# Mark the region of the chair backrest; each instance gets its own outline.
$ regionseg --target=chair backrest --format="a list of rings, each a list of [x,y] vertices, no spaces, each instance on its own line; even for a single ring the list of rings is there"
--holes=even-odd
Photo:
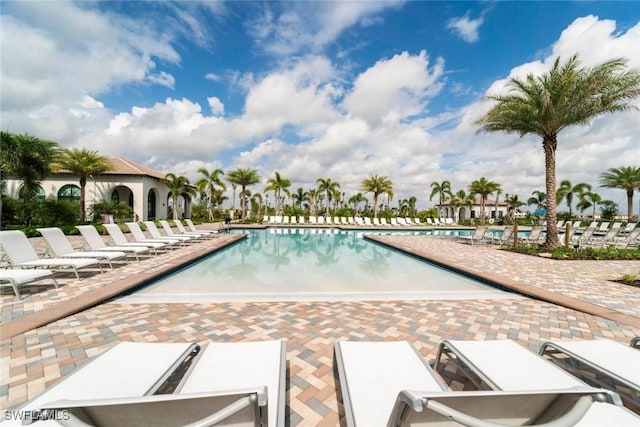
[[[398,397],[388,424],[395,426],[425,426],[451,427],[464,425],[471,426],[507,426],[538,425],[571,426],[576,425],[594,405],[604,405],[595,402],[598,397],[598,389],[588,389],[584,390],[560,390],[509,392],[495,391],[478,391],[433,393],[414,391],[402,391]],[[624,420],[628,422],[629,417],[625,415]],[[605,402],[605,405],[616,407]]]
[[[192,220],[190,219],[185,219],[185,221],[190,230],[196,232],[198,231],[195,226]],[[268,220],[268,216],[265,215],[264,217],[264,221],[262,222],[267,222]]]
[[[159,220],[159,221],[167,236],[173,236],[174,234],[174,233],[171,227],[167,221],[165,220]]]
[[[83,237],[89,246],[93,250],[97,250],[102,249],[107,247],[104,241],[94,227],[90,225],[79,225],[75,227],[80,231],[80,232]]]
[[[153,238],[162,238],[162,236],[159,231],[154,222],[152,221],[145,221],[142,223],[144,223],[147,229]]]
[[[128,222],[124,224],[126,224],[133,236],[136,241],[142,241],[147,240],[147,238],[138,224],[134,222]]]
[[[35,261],[40,258],[26,236],[22,231],[16,230],[4,230],[0,232],[0,243],[12,264],[18,264],[26,262]]]
[[[298,223],[301,224],[305,224],[305,217],[303,216],[299,216],[298,219]]]
[[[59,257],[70,254],[76,252],[71,244],[64,234],[59,228],[55,227],[50,227],[46,228],[36,228],[42,235],[55,255]]]
[[[103,224],[104,229],[105,228],[116,245],[120,245],[129,243],[129,242],[124,235],[118,224]]]
[[[87,400],[64,400],[48,404],[41,409],[68,414],[70,421],[86,419],[90,419],[93,425],[108,427],[120,427],[125,419],[127,425],[153,425],[176,426],[180,425],[201,426],[214,425],[218,426],[251,427],[267,425],[267,394],[264,386],[239,390],[222,391],[192,394],[161,394],[148,396]]]
[[[179,221],[174,221],[174,222],[180,233],[187,233],[187,231],[183,224]]]

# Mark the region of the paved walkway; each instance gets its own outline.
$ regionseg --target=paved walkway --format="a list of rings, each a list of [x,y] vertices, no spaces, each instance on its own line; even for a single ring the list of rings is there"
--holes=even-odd
[[[406,340],[413,343],[424,357],[432,360],[442,339],[513,339],[535,351],[544,340],[608,338],[626,343],[640,331],[637,327],[533,299],[520,298],[503,300],[314,302],[284,302],[185,304],[130,304],[112,300],[0,342],[0,408],[13,407],[31,398],[85,362],[120,341],[156,342],[192,341],[204,344],[209,341],[242,341],[281,339],[286,342],[288,367],[287,390],[287,419],[291,426],[335,426],[340,424],[341,404],[337,399],[333,359],[333,344],[339,340]],[[414,236],[383,237],[386,241],[418,254],[440,256],[457,265],[489,272],[612,308],[638,317],[640,290],[606,281],[626,273],[637,274],[640,268],[639,262],[558,262],[533,258],[494,249],[464,245],[439,238]],[[61,291],[39,287],[21,302],[3,292],[3,322],[47,307],[52,299],[63,300],[101,286],[111,286],[107,281],[129,276],[140,269],[160,268],[169,260],[161,256],[85,279],[65,281]]]

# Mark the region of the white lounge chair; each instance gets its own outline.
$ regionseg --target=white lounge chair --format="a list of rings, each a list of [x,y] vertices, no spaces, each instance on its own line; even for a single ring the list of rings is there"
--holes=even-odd
[[[105,397],[89,397],[79,401],[74,398],[43,405],[45,409],[65,410],[81,419],[86,416],[100,426],[143,425],[181,426],[186,425],[201,426],[216,425],[284,427],[286,358],[285,347],[283,341],[265,341],[241,343],[211,343],[201,350],[193,359],[173,394],[151,395],[147,393],[133,393],[128,390],[128,381],[123,381],[120,387],[127,390],[126,395],[118,396],[115,392]]]
[[[396,399],[402,390],[446,391],[446,385],[435,376],[426,362],[409,343],[404,341],[386,342],[371,342],[339,341],[335,346],[335,359],[339,377],[347,426],[364,426],[368,427],[385,426],[390,418]]]
[[[51,279],[55,287],[58,288],[58,284],[54,276],[52,271],[45,269],[0,269],[0,287],[11,286],[16,296],[20,299],[21,295],[18,288],[21,285],[31,284],[34,282],[44,279]]]
[[[434,370],[439,371],[444,357],[454,362],[459,369],[473,382],[475,376],[492,389],[511,392],[525,390],[533,391],[556,390],[597,390],[570,374],[511,340],[464,341],[450,340],[441,343],[434,365]],[[595,402],[576,426],[596,426],[611,425],[631,427],[640,423],[640,418],[622,406],[620,396],[614,392],[605,395],[605,402]],[[601,423],[603,419],[610,419],[606,424]],[[477,388],[481,388],[482,384],[476,383]]]
[[[573,375],[592,385],[605,388],[619,393],[624,402],[640,410],[640,352],[633,348],[618,342],[606,339],[575,341],[551,341],[543,343],[539,351],[540,355],[550,360]]]
[[[16,410],[16,414],[38,413],[42,408],[47,407],[53,402],[62,400],[101,399],[139,397],[155,393],[179,366],[199,348],[194,343],[144,343],[122,342],[86,363],[69,375],[45,391]],[[20,419],[9,420],[6,425],[21,425]]]
[[[105,262],[113,269],[112,261],[117,260],[122,260],[125,264],[127,261],[125,252],[118,251],[114,252],[96,251],[76,251],[71,244],[62,231],[62,230],[56,227],[50,227],[46,228],[37,228],[37,231],[41,233],[54,255],[59,258],[94,258]]]
[[[82,268],[93,267],[98,267],[102,273],[103,269],[98,259],[92,258],[40,258],[24,233],[18,230],[4,230],[0,232],[0,243],[5,251],[11,265],[24,268],[72,269],[78,279],[80,279],[78,270]]]
[[[485,226],[478,226],[472,235],[460,235],[456,236],[456,241],[473,245],[483,243],[487,243],[487,241],[491,241],[491,238],[487,239],[485,238],[485,234],[489,228]]]
[[[161,227],[162,227],[167,237],[170,238],[177,239],[183,242],[191,242],[197,238],[194,236],[178,235],[174,233],[172,228],[166,220],[160,220]],[[151,236],[155,238],[158,237],[165,237],[161,234],[159,230],[153,221],[144,221],[144,223]]]
[[[286,371],[286,348],[283,341],[261,341],[258,342],[210,343],[202,350],[176,389],[176,393],[181,394],[219,392],[236,389],[266,387],[267,395],[265,407],[268,403],[268,409],[259,404],[259,410],[265,426],[284,426],[285,415]]]
[[[197,239],[203,240],[204,239],[212,237],[214,235],[207,233],[195,232],[187,230],[184,226],[180,221],[174,221],[175,225],[178,230],[179,235],[192,236]]]
[[[144,243],[138,242],[129,242],[126,238],[119,225],[115,224],[103,224],[103,227],[106,229],[114,243],[119,246],[132,247],[139,247],[148,249],[152,251],[157,255],[159,249],[165,250],[169,248],[166,243],[156,242],[148,242]]]
[[[137,242],[142,243],[157,242],[164,243],[171,246],[177,246],[183,244],[182,240],[166,237],[159,236],[158,228],[155,229],[156,234],[160,237],[154,237],[152,234],[152,238],[147,238],[146,236],[138,224],[134,222],[126,222],[125,224],[129,229],[132,235]]]
[[[593,409],[595,400],[607,398],[615,399],[615,395],[606,393],[600,396],[601,390],[586,387],[578,390],[549,390],[449,392],[432,369],[408,342],[343,342],[335,344],[335,356],[340,382],[347,426],[455,426],[460,425],[490,427],[513,425],[538,425],[549,422],[548,426],[575,426],[585,413]],[[622,408],[602,403],[613,408],[614,412]]]
[[[301,224],[305,224],[305,217],[303,216],[298,216],[298,223]]]
[[[139,262],[140,258],[140,255],[150,255],[149,249],[145,247],[121,246],[108,246],[97,231],[94,226],[88,225],[78,225],[76,227],[80,232],[92,251],[96,251],[123,252],[127,254],[132,254]]]
[[[190,219],[185,219],[185,221],[190,231],[200,233],[214,235],[214,234],[218,234],[218,230],[201,230],[196,228],[192,220]],[[265,218],[267,218],[266,215]]]

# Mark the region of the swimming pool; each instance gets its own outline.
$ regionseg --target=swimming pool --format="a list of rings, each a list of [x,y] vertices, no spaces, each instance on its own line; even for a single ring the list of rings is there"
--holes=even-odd
[[[465,299],[516,298],[516,295],[499,290],[483,283],[447,270],[362,238],[368,232],[332,229],[270,229],[233,231],[249,234],[247,238],[145,287],[131,295],[123,297],[124,302],[191,302],[296,300]]]

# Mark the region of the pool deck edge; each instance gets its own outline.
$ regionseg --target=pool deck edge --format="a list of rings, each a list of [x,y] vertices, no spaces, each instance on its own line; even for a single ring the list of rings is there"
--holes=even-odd
[[[146,271],[114,281],[105,286],[85,292],[75,297],[62,301],[53,305],[2,324],[1,329],[1,339],[6,340],[87,309],[175,270],[185,265],[233,244],[247,236],[243,234],[237,234],[237,237],[232,237],[227,241],[213,249],[209,246],[202,248],[194,248],[186,254],[173,258],[162,266],[151,267]]]
[[[517,292],[523,295],[578,311],[629,325],[636,328],[640,328],[640,318],[571,297],[519,282],[494,274],[470,269],[458,264],[451,264],[446,258],[431,254],[428,254],[409,249],[400,244],[393,243],[375,236],[368,235],[364,238],[436,264],[448,268],[452,269],[461,273],[490,283],[494,283],[501,287]]]

